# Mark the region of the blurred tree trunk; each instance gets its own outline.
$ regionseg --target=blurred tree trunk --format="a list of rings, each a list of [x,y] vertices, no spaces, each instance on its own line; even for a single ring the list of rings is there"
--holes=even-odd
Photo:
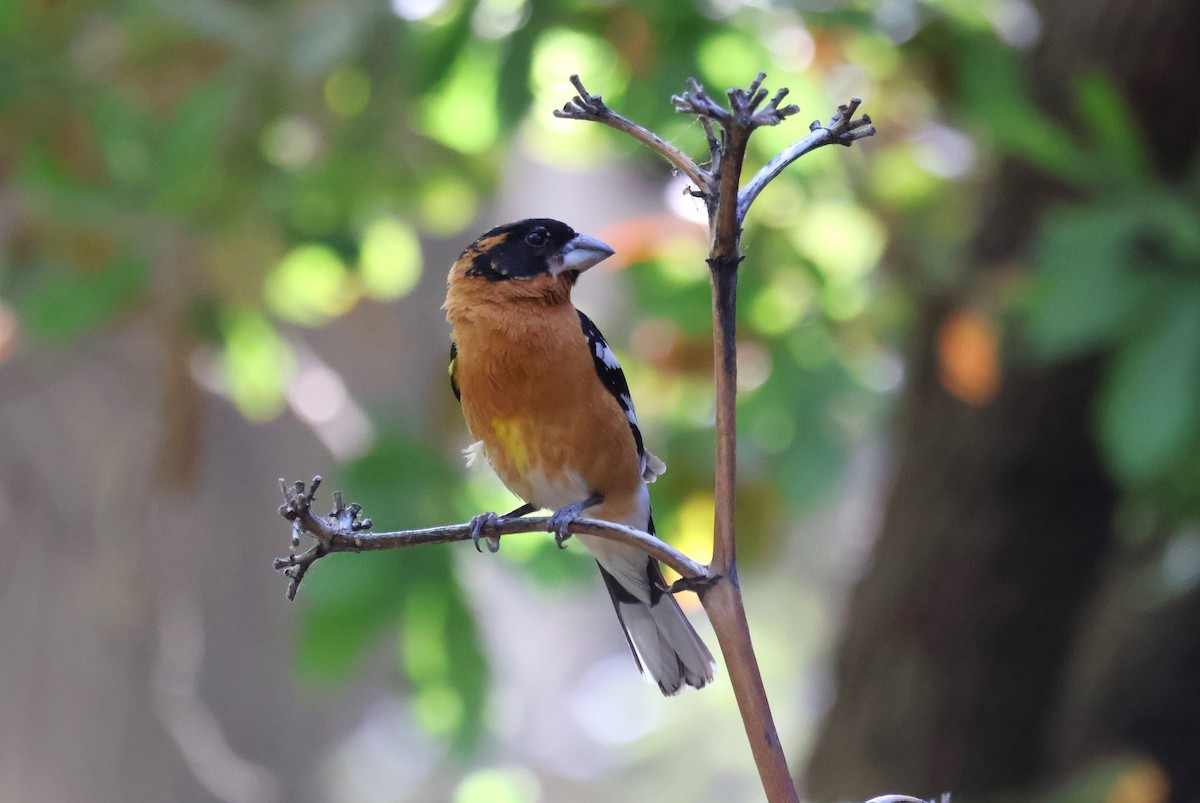
[[[835,666],[838,695],[821,732],[807,772],[809,796],[819,800],[861,799],[887,791],[929,795],[951,789],[961,798],[1027,788],[1046,778],[1063,755],[1054,742],[1063,732],[1055,716],[1085,613],[1114,551],[1113,515],[1118,497],[1092,444],[1092,402],[1102,364],[1099,358],[1046,367],[1008,364],[1000,393],[983,407],[971,407],[948,393],[939,382],[938,336],[944,321],[972,292],[966,287],[960,297],[923,298],[904,401],[899,414],[896,474],[871,565],[855,591]],[[1041,0],[1042,40],[1027,62],[1036,97],[1050,115],[1071,108],[1071,81],[1092,69],[1103,69],[1124,93],[1141,121],[1155,163],[1165,176],[1180,176],[1193,155],[1200,119],[1193,88],[1200,66],[1200,5],[1190,0]],[[1020,164],[1009,163],[982,192],[988,202],[973,251],[978,282],[1024,254],[1040,217],[1065,190]],[[1155,754],[1168,770],[1183,765],[1127,729],[1095,744],[1126,738]],[[1185,779],[1175,774],[1173,799],[1188,797]],[[1182,649],[1181,661],[1195,663],[1198,649]],[[1104,728],[1094,711],[1080,720]],[[1124,672],[1135,684],[1147,673]]]

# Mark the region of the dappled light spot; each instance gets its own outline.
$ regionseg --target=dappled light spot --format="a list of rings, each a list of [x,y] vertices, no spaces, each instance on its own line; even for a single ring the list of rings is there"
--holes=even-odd
[[[525,0],[482,0],[475,9],[471,21],[472,28],[476,34],[485,39],[501,39],[513,33],[527,22],[531,12],[530,3]]]
[[[770,352],[760,343],[749,341],[739,341],[737,359],[737,385],[739,392],[750,393],[762,386],[770,377],[773,365],[773,361]]]
[[[341,376],[312,353],[301,347],[293,346],[297,368],[294,375],[287,385],[287,400],[298,419],[307,424],[331,453],[340,460],[350,460],[361,456],[368,451],[374,438],[374,429],[367,415],[351,396]]]
[[[765,61],[762,45],[747,32],[725,31],[712,36],[702,41],[697,53],[697,60],[705,80],[715,87],[740,86],[744,84],[746,77],[755,75]]]
[[[678,507],[673,518],[669,522],[669,531],[659,535],[682,552],[698,562],[706,563],[711,559],[715,504],[712,494],[705,491],[691,494]]]
[[[345,386],[340,377],[325,366],[313,366],[309,369],[299,372],[291,387],[294,397],[294,409],[305,420],[312,423],[324,423],[333,419],[345,405],[348,399],[348,394]]]
[[[983,3],[980,7],[981,11],[992,25],[998,37],[1008,45],[1022,49],[1031,47],[1039,40],[1041,32],[1041,20],[1037,11],[1028,0],[1000,0],[993,2]]]
[[[938,176],[922,168],[918,163],[914,146],[910,144],[883,149],[873,156],[873,166],[869,179],[872,194],[890,206],[901,208],[915,207],[935,197],[943,182]]]
[[[772,277],[768,284],[753,295],[747,311],[750,324],[761,333],[769,336],[780,335],[793,329],[810,309],[815,295],[811,280],[798,272],[789,270],[781,272]]]
[[[310,118],[294,115],[288,115],[277,120],[265,127],[261,135],[260,146],[264,156],[271,164],[290,170],[298,170],[311,166],[323,143],[323,135],[318,125]]]
[[[286,320],[305,325],[319,325],[347,311],[357,299],[357,291],[350,286],[348,271],[341,259],[331,248],[320,244],[306,244],[294,248],[268,274],[264,281],[263,295],[273,313]]]
[[[447,76],[422,102],[418,122],[419,130],[447,147],[465,154],[482,154],[494,145],[499,135],[499,121],[494,103],[483,99],[495,97],[497,79],[495,58],[489,47],[472,47],[461,53]]]
[[[904,363],[899,354],[893,350],[873,344],[855,353],[852,357],[842,360],[858,384],[869,390],[880,393],[889,393],[898,389],[904,378]]]
[[[569,74],[583,74],[603,84],[605,102],[616,102],[628,86],[629,78],[623,63],[611,46],[597,35],[551,27],[533,45],[529,83],[533,94],[532,109],[548,109],[560,107],[570,88],[565,79]],[[522,127],[522,139],[529,157],[545,164],[560,165],[575,170],[605,162],[613,154],[614,142],[599,126],[584,126],[546,114],[532,114]]]
[[[961,179],[967,175],[977,160],[977,150],[972,140],[965,134],[955,129],[934,123],[928,123],[913,134],[914,157],[917,164],[929,173],[944,179]]]
[[[692,182],[685,176],[681,174],[675,174],[664,184],[663,197],[666,205],[674,215],[690,223],[707,226],[708,214],[706,206],[703,200],[693,194],[695,188]]]
[[[556,100],[564,94],[564,77],[573,74],[587,75],[592,81],[604,83],[606,100],[623,92],[628,84],[628,78],[620,70],[620,62],[611,46],[597,35],[564,28],[552,28],[545,32],[534,47],[531,68],[531,82],[535,88],[544,88],[553,91]]]
[[[991,401],[999,390],[1001,377],[998,349],[998,335],[989,317],[976,309],[965,307],[954,311],[943,323],[938,334],[939,379],[944,388],[962,401],[973,406],[982,406]]]
[[[1177,595],[1185,594],[1200,585],[1200,528],[1193,528],[1179,533],[1172,537],[1163,553],[1161,560],[1161,571],[1163,584],[1168,591]]]
[[[433,18],[439,14],[448,5],[446,0],[390,0],[390,7],[394,15],[406,20],[415,21],[437,22]],[[443,22],[448,20],[439,20]]]
[[[1170,784],[1168,776],[1161,766],[1150,760],[1144,760],[1133,765],[1120,775],[1105,799],[1105,803],[1166,803],[1170,798]]]
[[[851,280],[863,278],[877,263],[886,240],[885,231],[876,218],[860,207],[847,203],[814,203],[805,212],[794,232],[794,241],[798,248],[811,259],[824,276],[831,280]]]
[[[632,743],[652,733],[662,723],[664,698],[646,694],[646,683],[635,673],[630,671],[628,655],[623,651],[592,665],[578,680],[569,699],[569,709],[573,718],[587,735],[597,742],[607,745],[619,745]]]
[[[344,118],[353,118],[364,111],[370,99],[370,78],[363,70],[347,67],[336,71],[329,76],[324,85],[324,96],[327,107],[335,114]]]
[[[768,50],[781,69],[791,72],[801,72],[810,66],[816,54],[816,47],[813,37],[802,24],[789,24],[777,28],[765,37]]]
[[[413,710],[417,720],[425,731],[435,736],[451,736],[461,727],[464,717],[464,703],[461,695],[451,686],[438,683],[433,683],[420,688],[415,694],[413,700]]]
[[[456,175],[442,174],[420,187],[417,203],[421,228],[428,233],[440,236],[451,236],[463,231],[475,217],[479,201],[479,194],[470,184]]]
[[[467,775],[459,784],[454,793],[453,803],[537,803],[542,800],[542,790],[536,774],[523,767],[480,769]]]
[[[224,345],[221,362],[227,391],[239,410],[250,420],[263,421],[276,417],[285,407],[285,386],[294,369],[294,362],[290,348],[263,314],[253,311],[229,312],[222,322]]]
[[[848,321],[857,317],[865,311],[868,299],[868,289],[865,281],[854,279],[848,279],[830,280],[823,288],[821,296],[823,308],[830,319],[837,321]]]
[[[423,264],[419,240],[412,228],[402,221],[391,217],[379,218],[367,228],[362,238],[360,248],[359,271],[364,291],[373,298],[380,300],[390,300],[403,297],[413,290],[421,276]]]

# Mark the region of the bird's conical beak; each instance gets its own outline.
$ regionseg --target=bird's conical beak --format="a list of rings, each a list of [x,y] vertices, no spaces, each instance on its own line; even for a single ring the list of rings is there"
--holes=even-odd
[[[582,272],[604,260],[615,253],[611,247],[599,240],[584,234],[578,234],[568,242],[551,262],[551,273],[556,276],[567,271]]]

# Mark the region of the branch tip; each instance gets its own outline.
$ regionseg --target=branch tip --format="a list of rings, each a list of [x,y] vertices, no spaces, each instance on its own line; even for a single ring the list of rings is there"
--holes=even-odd
[[[579,518],[563,523],[546,517],[501,519],[491,516],[479,527],[475,522],[423,529],[384,533],[365,533],[374,523],[368,518],[359,518],[363,507],[357,503],[346,503],[344,493],[334,493],[334,509],[326,519],[311,513],[311,494],[316,482],[306,492],[303,481],[290,486],[285,482],[283,486],[286,501],[279,512],[292,523],[294,545],[301,531],[309,533],[317,542],[302,554],[291,553],[273,560],[273,568],[289,578],[287,597],[294,599],[309,567],[325,555],[337,552],[356,552],[454,542],[471,539],[473,532],[491,539],[507,534],[544,531],[548,526],[587,534],[638,546],[685,577],[703,579],[709,575],[706,568],[654,536],[639,530],[610,522]]]
[[[579,93],[559,110],[552,112],[557,117],[602,123],[625,133],[657,152],[702,190],[707,191],[711,182],[711,176],[697,165],[691,158],[656,134],[609,109],[604,103],[601,95],[593,95],[587,91],[578,75],[572,75],[569,80]],[[683,109],[687,106],[684,98],[672,97],[677,109]]]

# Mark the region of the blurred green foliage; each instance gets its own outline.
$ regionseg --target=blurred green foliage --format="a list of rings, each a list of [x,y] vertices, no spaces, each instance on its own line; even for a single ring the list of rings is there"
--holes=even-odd
[[[1200,242],[1196,190],[1156,180],[1123,101],[1101,74],[1083,78],[1075,96],[1079,135],[1043,116],[1030,99],[1011,32],[989,15],[990,4],[966,2],[879,3],[869,0],[802,13],[785,6],[682,0],[628,7],[590,0],[276,0],[268,3],[20,0],[0,5],[0,173],[17,193],[0,265],[0,291],[29,333],[59,345],[103,328],[186,320],[196,338],[218,351],[226,392],[247,418],[265,421],[283,413],[296,364],[291,328],[321,326],[365,303],[402,300],[425,272],[421,239],[470,240],[470,226],[515,143],[537,159],[569,169],[631,160],[668,178],[668,170],[637,145],[599,126],[557,120],[549,114],[572,94],[566,76],[576,72],[611,105],[700,157],[704,148],[700,127],[673,113],[668,99],[693,75],[714,90],[746,84],[760,69],[811,117],[827,118],[836,104],[859,94],[884,135],[849,152],[825,150],[796,164],[765,191],[750,216],[741,289],[740,528],[748,557],[769,555],[785,523],[835,488],[852,447],[876,428],[903,378],[901,351],[913,298],[935,287],[965,288],[972,281],[965,247],[974,232],[973,181],[1006,155],[1024,159],[1077,188],[1080,198],[1044,221],[1018,327],[1045,361],[1103,354],[1110,368],[1096,416],[1098,437],[1118,479],[1174,518],[1196,516],[1200,439]],[[487,669],[448,548],[329,558],[308,580],[298,662],[305,677],[341,678],[383,634],[398,633],[399,667],[424,725],[462,747],[480,735]],[[604,325],[625,366],[653,447],[672,468],[653,490],[660,533],[701,558],[711,522],[710,294],[698,241],[663,235],[663,225],[626,273],[632,307]],[[383,527],[411,527],[462,519],[483,509],[506,509],[507,498],[446,462],[443,431],[425,437],[381,436],[366,456],[344,468],[339,484]],[[547,584],[593,576],[590,561],[540,541],[515,539],[501,554]],[[749,170],[807,131],[795,122],[755,134]]]
[[[399,665],[412,689],[414,713],[432,734],[449,737],[460,748],[471,746],[479,735],[484,706],[487,672],[473,620],[454,570],[451,545],[443,545],[414,550],[331,556],[305,585],[303,626],[299,641],[298,664],[303,675],[315,681],[326,682],[348,676],[365,650],[386,633],[398,634]],[[346,466],[339,485],[353,489],[354,498],[381,521],[402,521],[411,528],[445,523],[447,514],[441,490],[455,486],[458,476],[442,454],[408,437],[395,434],[380,438],[370,453]]]

